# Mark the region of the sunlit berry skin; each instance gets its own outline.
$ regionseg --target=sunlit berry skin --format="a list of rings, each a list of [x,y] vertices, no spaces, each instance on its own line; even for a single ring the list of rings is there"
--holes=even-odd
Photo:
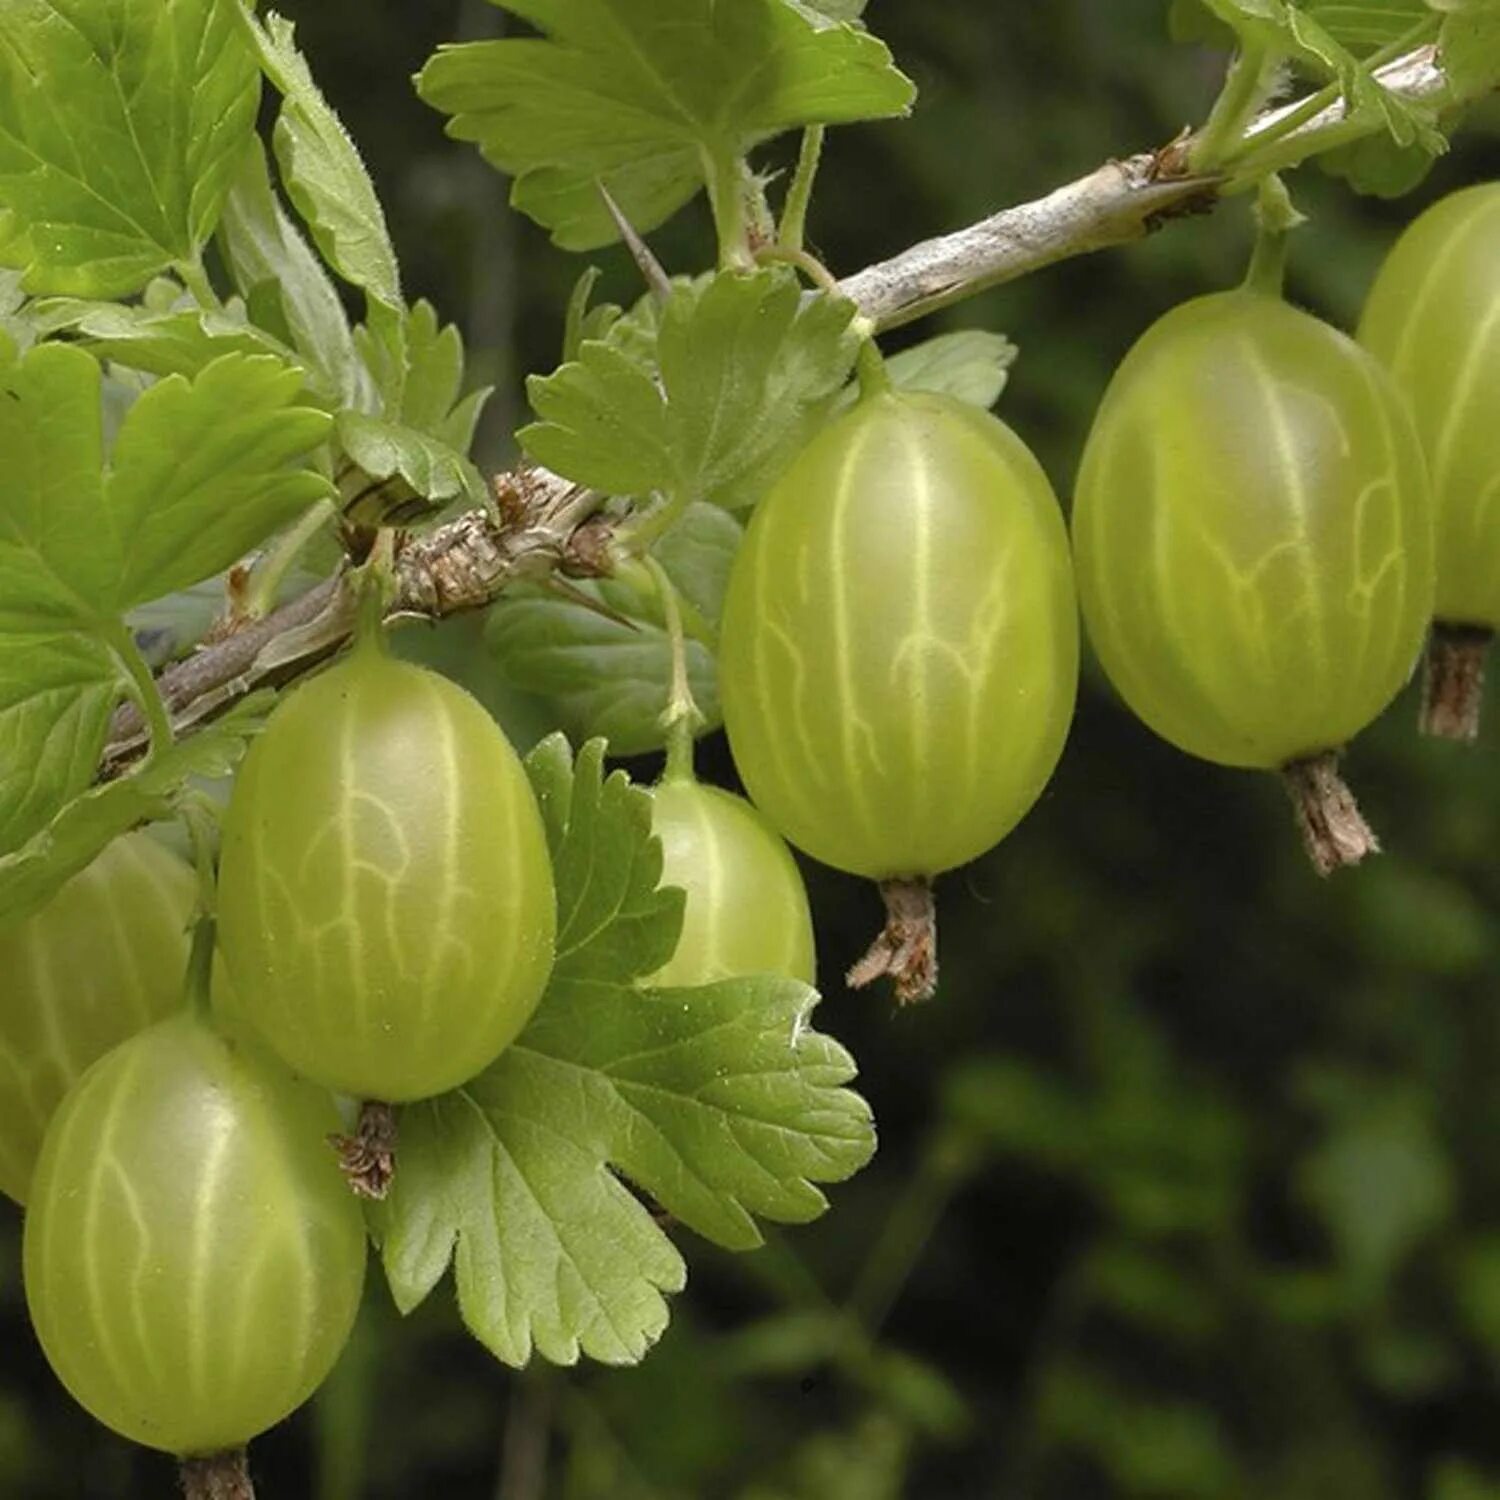
[[[1408,679],[1421,648],[1433,598],[1432,514],[1425,466],[1410,419],[1384,370],[1351,339],[1271,295],[1243,289],[1193,300],[1170,312],[1143,336],[1114,375],[1082,459],[1072,524],[1079,593],[1089,636],[1109,677],[1128,705],[1156,732],[1186,752],[1228,766],[1271,769],[1340,747],[1375,718]]]
[[[813,984],[815,977],[814,933],[805,888],[789,848],[762,815],[747,801],[722,790],[684,779],[668,781],[652,789],[653,829],[663,849],[662,884],[681,887],[686,894],[683,928],[674,957],[646,982],[663,987],[703,985],[727,978],[771,973]]]
[[[24,1204],[43,1133],[61,1098],[89,1065],[131,1035],[161,1019],[182,1005],[188,949],[187,929],[195,906],[196,879],[187,864],[143,832],[119,837],[34,914],[0,927],[0,1191]]]
[[[226,1036],[189,1010],[130,1038],[89,1070],[56,1112],[37,1165],[24,1231],[24,1283],[33,1326],[50,1363],[71,1394],[97,1419],[128,1439],[178,1455],[205,1455],[239,1447],[301,1405],[325,1378],[347,1339],[359,1306],[366,1256],[364,1221],[325,1141],[340,1121],[328,1095],[294,1077],[258,1043]]]
[[[346,1095],[397,1102],[426,1097],[462,1084],[486,1067],[525,1025],[542,993],[554,958],[555,896],[543,824],[523,767],[502,732],[477,701],[445,678],[367,647],[292,692],[253,747],[238,776],[225,822],[220,883],[220,939],[241,1011],[295,1070]]]
[[[1007,834],[1041,794],[1064,745],[1076,693],[1078,628],[1065,531],[1053,492],[1036,460],[1008,426],[977,408],[937,394],[889,393],[865,399],[819,434],[760,503],[731,574],[721,631],[721,684],[725,721],[735,760],[753,801],[792,843],[828,865],[873,879],[936,874],[977,858]]]
[[[1359,339],[1388,369],[1413,413],[1433,481],[1437,542],[1435,615],[1444,622],[1494,628],[1500,625],[1500,429],[1495,397],[1500,388],[1500,183],[1455,193],[1421,215],[1400,238],[1377,278],[1360,324]]]

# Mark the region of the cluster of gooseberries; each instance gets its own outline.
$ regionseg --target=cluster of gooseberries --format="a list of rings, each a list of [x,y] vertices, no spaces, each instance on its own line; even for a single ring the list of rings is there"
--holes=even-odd
[[[1437,733],[1473,734],[1484,643],[1500,621],[1500,439],[1481,398],[1500,376],[1500,186],[1452,196],[1408,230],[1380,276],[1357,342],[1285,303],[1279,294],[1284,227],[1268,226],[1245,286],[1180,306],[1144,335],[1114,377],[1082,459],[1070,549],[1059,506],[1038,463],[1004,422],[948,397],[893,391],[870,364],[861,400],[814,439],[758,506],[729,581],[720,664],[727,735],[751,801],[697,783],[680,755],[653,794],[666,880],[688,893],[677,954],[648,982],[678,987],[762,971],[813,979],[813,925],[789,843],[833,867],[882,882],[891,921],[853,981],[889,974],[903,1000],[930,995],[936,980],[930,882],[998,843],[1034,803],[1054,770],[1069,727],[1078,673],[1077,591],[1097,655],[1124,700],[1151,728],[1192,756],[1285,775],[1319,869],[1357,861],[1375,845],[1334,768],[1339,749],[1382,710],[1410,675],[1434,617],[1424,718]],[[0,1189],[26,1206],[25,1287],[39,1341],[69,1391],[110,1428],[233,1482],[245,1443],[304,1401],[334,1365],[360,1302],[367,1240],[355,1189],[380,1194],[393,1167],[390,1106],[461,1086],[516,1038],[539,1001],[553,961],[556,903],[543,823],[520,761],[490,715],[452,682],[386,655],[373,612],[350,656],[288,695],[241,768],[224,823],[216,889],[145,833],[121,838],[37,913],[0,931],[10,991],[0,1018]]]

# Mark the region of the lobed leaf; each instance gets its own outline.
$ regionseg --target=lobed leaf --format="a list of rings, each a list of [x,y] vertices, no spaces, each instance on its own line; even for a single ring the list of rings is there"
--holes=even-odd
[[[704,160],[729,161],[777,132],[813,123],[833,124],[905,114],[915,93],[881,42],[868,34],[783,0],[654,0],[648,7],[628,0],[496,0],[546,35],[441,47],[417,78],[422,98],[449,116],[448,134],[476,143],[489,162],[516,178],[512,203],[547,228],[562,248],[587,249],[614,242],[619,234],[595,186],[602,182],[635,228],[649,232],[683,206],[704,184]]]
[[[384,517],[399,513],[404,517],[460,501],[472,506],[485,506],[489,498],[482,476],[465,455],[439,439],[405,425],[347,410],[337,418],[338,442],[359,472],[352,481],[363,490],[376,490],[375,507]]]
[[[577,592],[597,602],[609,615],[570,595],[542,590],[512,590],[489,612],[485,639],[509,685],[546,698],[563,728],[578,739],[604,737],[615,755],[631,755],[659,749],[665,744],[662,716],[668,706],[672,648],[656,593],[644,597],[622,581],[578,584]],[[698,503],[657,546],[654,552],[684,597],[711,631],[717,627],[730,566],[743,536],[739,522],[719,508]],[[687,652],[690,687],[708,728],[718,725],[721,715],[714,655],[705,641],[689,638]]]
[[[43,335],[63,334],[85,345],[96,357],[156,376],[177,375],[194,376],[226,353],[267,354],[291,360],[293,354],[268,333],[245,320],[243,308],[234,303],[223,312],[190,305],[159,311],[145,305],[66,298],[46,298],[33,304],[33,318]]]
[[[1010,370],[1019,354],[1018,347],[1003,335],[980,330],[964,330],[936,336],[887,358],[886,369],[896,389],[947,395],[987,410],[996,404],[1008,384]]]
[[[658,889],[661,853],[650,833],[650,801],[620,774],[604,778],[602,744],[592,743],[571,766],[565,742],[554,736],[528,760],[552,846],[560,917],[557,967],[537,1015],[518,1041],[471,1086],[402,1112],[402,1166],[379,1225],[386,1271],[399,1307],[415,1307],[454,1263],[461,1313],[474,1334],[505,1362],[522,1366],[534,1352],[561,1364],[585,1355],[611,1363],[637,1362],[667,1325],[666,1295],[682,1288],[686,1272],[677,1249],[616,1174],[638,1185],[687,1226],[733,1249],[759,1244],[755,1216],[800,1223],[826,1206],[815,1184],[851,1176],[874,1150],[868,1107],[844,1087],[854,1074],[848,1054],[806,1025],[816,994],[797,982],[761,976],[688,991],[654,991],[638,986],[673,951],[681,923],[681,894]]]
[[[326,440],[332,421],[326,413],[299,404],[301,373],[272,357],[229,354],[209,365],[191,383],[176,375],[156,383],[132,406],[115,441],[105,492],[105,509],[120,540],[120,576],[105,597],[111,614],[218,573],[333,490],[326,478],[294,463]]]
[[[389,309],[403,309],[399,269],[382,208],[358,150],[312,78],[308,65],[296,46],[294,24],[270,12],[262,26],[247,5],[240,4],[239,15],[265,73],[284,98],[274,131],[274,145],[286,190],[308,226],[324,259],[346,280]]]
[[[539,420],[517,436],[530,457],[578,482],[616,494],[664,493],[736,509],[753,505],[824,419],[851,372],[857,347],[849,331],[854,305],[841,299],[803,294],[792,272],[780,268],[749,273],[728,272],[675,286],[653,329],[639,311],[614,321],[606,340],[582,342],[578,357],[550,376],[532,378],[527,387]]]
[[[1404,101],[1382,86],[1375,75],[1321,19],[1315,11],[1302,8],[1288,0],[1201,0],[1204,5],[1244,41],[1252,41],[1311,69],[1317,75],[1338,82],[1352,112],[1363,113],[1386,130],[1399,148],[1418,146],[1434,157],[1446,150],[1446,139],[1435,127],[1433,108]]]
[[[113,592],[122,564],[122,542],[104,513],[102,476],[101,373],[97,361],[80,348],[42,343],[20,360],[7,360],[0,349],[0,452],[5,455],[4,473],[0,473],[0,631],[52,634],[98,620]]]
[[[0,848],[13,849],[32,836],[62,804],[86,790],[94,777],[111,712],[121,693],[124,673],[103,643],[76,635],[44,636],[0,635]]]
[[[27,291],[114,298],[137,291],[156,273],[176,263],[193,263],[214,228],[238,155],[253,132],[260,85],[253,59],[222,0],[166,0],[148,5],[126,0],[5,0],[0,21],[0,262],[23,269]]]

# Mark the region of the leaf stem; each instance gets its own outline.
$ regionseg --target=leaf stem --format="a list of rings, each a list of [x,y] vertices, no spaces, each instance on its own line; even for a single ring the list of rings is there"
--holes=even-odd
[[[801,271],[812,283],[831,296],[840,296],[838,280],[815,256],[803,249],[793,250],[779,244],[762,248],[756,255],[757,262],[763,264],[770,263],[789,264]]]
[[[667,706],[660,719],[666,730],[667,760],[663,782],[691,781],[694,777],[693,760],[696,731],[707,722],[694,700],[688,673],[686,643],[678,590],[664,567],[653,557],[647,556],[641,561],[653,580],[661,603],[671,651],[671,680]]]
[[[726,270],[745,270],[754,266],[747,231],[743,185],[744,162],[734,152],[711,152],[705,146],[703,157],[705,176],[719,244],[720,268]]]
[[[1209,175],[1218,169],[1233,149],[1241,143],[1246,128],[1265,99],[1269,57],[1264,45],[1250,44],[1242,47],[1233,58],[1222,90],[1203,129],[1192,147],[1189,158],[1191,170]]]
[[[1321,154],[1370,132],[1349,101],[1348,116],[1340,127],[1330,127],[1310,153],[1304,141],[1291,139],[1345,96],[1342,84],[1335,80],[1306,98],[1297,107],[1284,112],[1270,126],[1245,136],[1226,151],[1217,165],[1222,169],[1232,169],[1237,176],[1254,182],[1261,174],[1297,165],[1310,154]],[[1440,17],[1430,17],[1416,24],[1404,34],[1362,61],[1362,67],[1372,74],[1436,37],[1441,23]]]
[[[825,140],[825,126],[813,125],[804,130],[796,169],[785,199],[777,240],[777,250],[795,255],[803,252],[808,214]]]
[[[128,675],[130,695],[140,711],[149,731],[150,755],[164,753],[174,742],[174,733],[169,715],[149,665],[141,653],[128,626],[121,619],[109,622],[104,633],[107,643]]]
[[[212,285],[200,256],[196,256],[191,261],[178,262],[177,269],[184,285],[202,309],[208,311],[223,311],[223,303]]]

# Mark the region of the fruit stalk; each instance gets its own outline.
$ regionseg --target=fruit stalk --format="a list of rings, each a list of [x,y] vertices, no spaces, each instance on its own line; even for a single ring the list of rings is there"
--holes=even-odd
[[[879,888],[887,910],[887,923],[866,954],[847,972],[846,981],[851,988],[865,988],[881,978],[891,978],[897,1001],[903,1005],[931,1000],[936,993],[938,979],[936,903],[932,883],[924,878],[881,881]]]
[[[1486,628],[1439,624],[1434,625],[1425,659],[1423,696],[1419,724],[1423,735],[1467,742],[1477,739],[1481,720],[1486,662],[1494,633]]]
[[[379,1101],[364,1101],[353,1134],[336,1134],[328,1138],[337,1155],[340,1167],[352,1191],[359,1197],[373,1201],[382,1201],[387,1197],[395,1171],[399,1135],[397,1113],[391,1104]]]
[[[1281,772],[1310,858],[1319,874],[1325,876],[1340,868],[1357,865],[1367,856],[1380,852],[1380,842],[1363,818],[1353,794],[1338,773],[1338,754],[1331,752],[1291,763]]]
[[[255,1500],[255,1490],[249,1474],[247,1450],[241,1448],[206,1457],[182,1459],[180,1466],[180,1481],[185,1500]]]

